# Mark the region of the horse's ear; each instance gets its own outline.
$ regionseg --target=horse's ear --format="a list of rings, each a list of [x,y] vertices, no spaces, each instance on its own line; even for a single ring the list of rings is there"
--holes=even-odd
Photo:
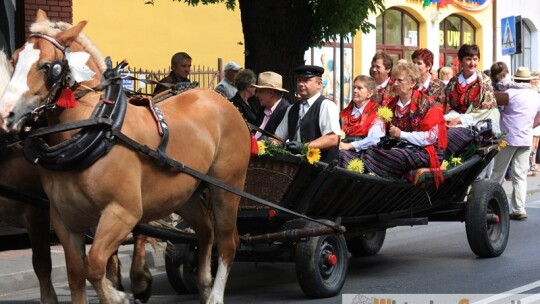
[[[62,43],[67,46],[69,46],[78,36],[82,31],[86,25],[88,21],[82,21],[77,24],[77,25],[70,28],[65,31],[58,34],[55,38]]]
[[[42,9],[38,9],[35,22],[43,22],[48,21],[48,18],[46,13]]]

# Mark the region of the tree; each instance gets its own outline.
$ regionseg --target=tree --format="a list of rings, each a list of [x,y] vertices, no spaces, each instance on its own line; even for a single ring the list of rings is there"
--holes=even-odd
[[[368,32],[375,27],[367,21],[369,14],[384,10],[383,0],[238,0],[245,43],[245,67],[253,70],[257,73],[264,71],[271,70],[283,75],[284,85],[290,92],[295,86],[292,72],[295,67],[304,64],[304,53],[309,47],[321,45],[323,41],[335,39],[340,35],[355,34],[359,29],[364,33]],[[236,0],[172,0],[186,3],[190,5],[224,3],[228,9],[236,9]],[[155,0],[150,0],[145,3],[153,4]]]

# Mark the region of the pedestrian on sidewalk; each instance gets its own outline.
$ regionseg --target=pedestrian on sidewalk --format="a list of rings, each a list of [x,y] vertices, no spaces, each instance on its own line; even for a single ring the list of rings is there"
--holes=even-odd
[[[540,120],[540,94],[531,89],[508,89],[509,100],[508,105],[501,107],[501,131],[505,134],[505,138],[507,145],[499,151],[494,160],[494,167],[491,179],[502,184],[506,170],[511,164],[512,174],[512,188],[510,218],[513,220],[524,220],[528,217],[525,208],[525,203],[527,188],[527,173],[529,169],[529,158],[533,139],[532,130]],[[520,66],[512,78],[517,82],[529,83],[532,78],[531,74],[528,68]]]

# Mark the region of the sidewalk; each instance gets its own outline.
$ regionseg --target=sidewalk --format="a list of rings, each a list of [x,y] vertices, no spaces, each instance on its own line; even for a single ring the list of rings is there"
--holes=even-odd
[[[31,260],[31,249],[25,249],[23,250],[13,250],[0,252],[0,294],[11,293],[15,291],[19,291],[39,287],[37,279],[33,271]],[[53,283],[58,283],[67,282],[65,263],[62,246],[56,245],[51,248],[52,263],[53,265],[52,277]],[[164,261],[165,243],[159,243],[156,249],[147,244],[146,253],[147,262],[149,268],[164,266]],[[119,257],[124,268],[128,269],[131,264],[131,260],[133,245],[122,245],[119,249]],[[528,177],[528,196],[540,192],[540,173],[536,176],[532,176]],[[505,180],[503,187],[508,195],[511,195],[512,187],[511,182]]]
[[[33,270],[31,259],[32,254],[30,249],[25,249],[21,250],[13,250],[0,252],[0,294],[12,293],[18,291],[39,287],[37,278]],[[63,251],[61,245],[56,245],[51,247],[51,255],[53,267],[51,276],[53,283],[60,283],[67,282],[67,278],[65,262]],[[164,259],[165,243],[159,243],[155,248],[150,245],[146,244],[146,260],[149,268],[161,267],[165,265]],[[119,257],[123,269],[129,269],[131,262],[131,258],[133,249],[133,245],[122,245],[119,249]],[[87,245],[87,252],[90,246]]]

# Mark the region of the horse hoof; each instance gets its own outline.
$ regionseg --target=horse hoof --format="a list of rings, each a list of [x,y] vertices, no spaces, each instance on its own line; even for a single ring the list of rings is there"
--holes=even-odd
[[[134,294],[135,300],[139,300],[142,303],[146,303],[149,299],[152,293],[152,288],[150,284],[147,289],[146,289],[142,292]]]
[[[137,299],[132,299],[130,302],[130,304],[140,304],[141,302]]]

